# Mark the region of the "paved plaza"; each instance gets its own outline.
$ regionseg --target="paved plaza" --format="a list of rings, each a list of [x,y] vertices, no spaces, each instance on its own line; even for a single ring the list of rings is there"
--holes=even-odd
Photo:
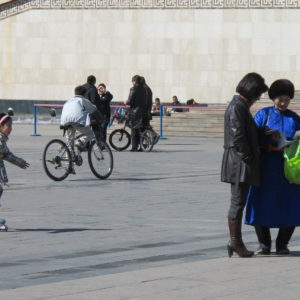
[[[10,185],[5,191],[1,200],[0,217],[6,218],[10,231],[1,233],[0,271],[0,299],[79,299],[118,299],[296,299],[300,297],[299,277],[300,233],[297,229],[291,241],[292,256],[286,257],[271,256],[246,259],[226,257],[226,245],[228,238],[226,215],[229,204],[229,186],[220,182],[220,169],[223,139],[171,138],[159,142],[151,153],[114,152],[114,169],[111,177],[103,181],[96,179],[89,169],[85,156],[83,166],[76,169],[77,175],[71,175],[62,182],[53,182],[45,175],[42,165],[42,153],[47,142],[54,138],[60,138],[62,134],[57,125],[42,125],[38,127],[39,137],[29,136],[33,131],[32,125],[17,124],[7,144],[13,152],[29,161],[31,165],[28,170],[22,170],[6,162]],[[253,227],[243,226],[244,239],[250,249],[258,247]]]

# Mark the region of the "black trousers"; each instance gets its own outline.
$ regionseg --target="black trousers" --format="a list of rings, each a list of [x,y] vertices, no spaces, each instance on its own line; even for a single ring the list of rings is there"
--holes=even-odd
[[[101,125],[102,135],[103,142],[104,140],[106,143],[107,137],[107,129],[109,122],[109,118],[108,120],[104,120]]]
[[[131,137],[132,149],[137,150],[138,150],[138,148],[140,144],[140,130],[138,129],[131,129]]]
[[[243,214],[243,212],[246,202],[247,196],[249,189],[249,184],[245,183],[238,183],[236,184],[231,184],[231,197],[230,208],[228,213],[228,217],[234,219],[241,219]]]

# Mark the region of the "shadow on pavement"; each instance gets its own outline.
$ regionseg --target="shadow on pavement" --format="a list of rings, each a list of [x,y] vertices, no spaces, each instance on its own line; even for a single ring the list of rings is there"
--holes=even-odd
[[[60,229],[48,228],[38,228],[34,229],[15,229],[10,231],[21,232],[46,232],[54,234],[59,233],[75,232],[86,231],[108,231],[113,229],[97,229],[79,228],[64,228]]]

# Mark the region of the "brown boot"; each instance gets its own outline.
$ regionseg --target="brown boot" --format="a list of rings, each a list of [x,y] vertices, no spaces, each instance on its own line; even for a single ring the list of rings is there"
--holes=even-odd
[[[230,240],[227,246],[228,254],[229,258],[233,255],[233,251],[241,257],[250,257],[254,255],[254,251],[248,251],[244,244],[242,240],[241,231],[241,219],[236,219],[228,218],[228,223],[230,235]]]

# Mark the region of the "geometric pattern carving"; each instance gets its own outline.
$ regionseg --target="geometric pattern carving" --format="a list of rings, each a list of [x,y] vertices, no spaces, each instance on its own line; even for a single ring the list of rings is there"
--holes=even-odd
[[[32,9],[202,9],[206,8],[217,9],[230,9],[234,8],[238,9],[265,8],[279,9],[286,8],[300,8],[300,0],[14,0],[0,5],[0,20],[19,13]]]

